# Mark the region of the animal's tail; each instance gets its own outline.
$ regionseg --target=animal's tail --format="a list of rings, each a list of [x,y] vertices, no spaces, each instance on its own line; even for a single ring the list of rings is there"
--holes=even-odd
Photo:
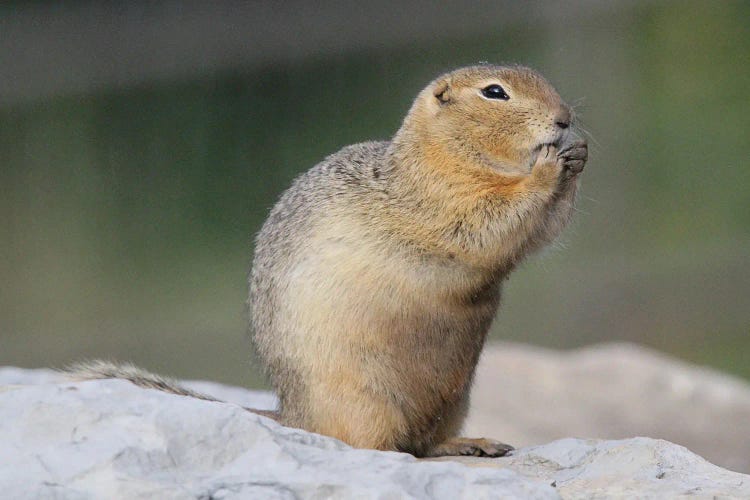
[[[149,372],[130,363],[118,363],[101,360],[91,360],[71,364],[61,371],[69,377],[76,380],[108,379],[113,378],[127,380],[136,385],[145,388],[156,389],[161,391],[178,395],[191,397],[209,401],[223,402],[215,398],[186,388],[173,379]],[[279,414],[275,411],[244,408],[249,411],[279,421]]]

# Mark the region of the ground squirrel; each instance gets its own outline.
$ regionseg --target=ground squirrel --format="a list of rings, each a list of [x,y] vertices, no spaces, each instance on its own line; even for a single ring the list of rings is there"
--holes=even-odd
[[[587,159],[586,142],[569,140],[573,112],[541,75],[525,67],[483,65],[458,69],[437,78],[418,95],[399,130],[389,142],[368,142],[345,147],[297,178],[276,204],[258,235],[250,280],[250,304],[255,344],[281,402],[277,419],[284,424],[332,436],[357,447],[404,451],[420,456],[469,454],[499,456],[513,448],[492,440],[457,437],[467,410],[474,371],[489,328],[498,307],[503,280],[526,255],[555,238],[571,217],[577,179]],[[88,365],[89,376],[120,376],[143,384],[194,396],[151,374]]]

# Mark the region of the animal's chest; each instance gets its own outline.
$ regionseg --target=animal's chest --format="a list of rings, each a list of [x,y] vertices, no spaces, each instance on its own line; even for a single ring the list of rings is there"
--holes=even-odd
[[[499,301],[499,289],[495,281],[486,273],[448,258],[416,253],[385,240],[361,225],[347,224],[347,228],[334,225],[320,228],[306,253],[306,258],[290,270],[287,293],[294,297],[295,315],[309,316],[311,321],[356,351],[367,353],[388,351],[399,362],[428,367],[435,364],[462,363],[467,358],[473,358],[476,344],[480,346]]]

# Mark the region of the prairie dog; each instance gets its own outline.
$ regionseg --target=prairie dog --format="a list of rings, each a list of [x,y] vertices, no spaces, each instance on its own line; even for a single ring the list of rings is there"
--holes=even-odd
[[[525,256],[557,237],[571,216],[577,181],[587,159],[586,142],[568,140],[573,114],[551,85],[531,68],[488,66],[465,67],[440,76],[419,93],[396,135],[389,141],[361,143],[343,148],[297,178],[276,204],[257,237],[250,282],[250,301],[254,342],[280,399],[279,420],[285,424],[332,436],[357,447],[404,451],[420,456],[467,454],[501,456],[513,448],[493,440],[457,437],[467,410],[474,369],[499,304],[502,282]]]
[[[389,141],[361,143],[343,148],[297,178],[276,204],[257,237],[250,283],[250,302],[254,342],[280,400],[279,412],[251,410],[289,425],[332,436],[357,447],[409,452],[417,456],[463,455],[502,456],[513,447],[490,439],[473,439],[458,437],[466,413],[475,366],[500,300],[502,282],[524,257],[556,237],[571,217],[578,178],[587,160],[587,144],[568,138],[573,114],[551,85],[531,68],[488,66],[465,67],[440,76],[419,93],[396,135]],[[123,378],[141,386],[204,399],[212,398],[180,387],[173,381],[128,365],[94,361],[69,368],[76,378]]]

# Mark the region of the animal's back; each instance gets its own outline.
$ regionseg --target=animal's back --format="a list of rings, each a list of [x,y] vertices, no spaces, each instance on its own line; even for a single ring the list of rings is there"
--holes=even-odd
[[[286,412],[287,420],[294,420],[304,388],[308,361],[319,354],[313,341],[314,333],[308,330],[316,325],[298,324],[304,308],[321,307],[320,303],[295,299],[294,292],[306,290],[322,301],[336,301],[338,290],[314,290],[324,276],[314,276],[318,267],[315,261],[324,256],[325,247],[335,247],[336,241],[329,240],[325,235],[331,224],[360,210],[382,190],[380,170],[385,168],[388,142],[366,142],[345,147],[299,176],[283,194],[273,208],[257,237],[250,281],[250,301],[254,344],[281,398],[282,414]],[[328,325],[318,325],[325,329]]]

